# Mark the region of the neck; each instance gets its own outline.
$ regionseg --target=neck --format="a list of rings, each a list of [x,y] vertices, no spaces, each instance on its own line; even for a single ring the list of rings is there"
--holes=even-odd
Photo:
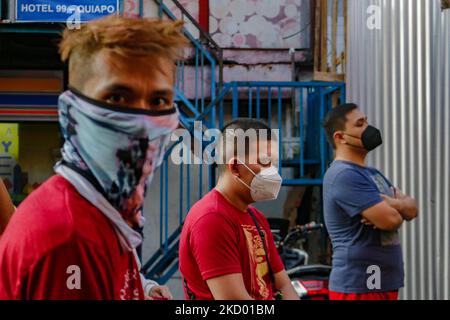
[[[231,188],[230,185],[233,185],[233,182],[228,182],[227,184],[227,178],[223,177],[220,177],[215,189],[216,190],[221,193],[224,197],[229,203],[240,211],[244,212],[248,210],[247,209],[250,203],[244,199],[240,193],[234,191],[234,188]]]
[[[366,166],[365,161],[365,157],[366,159],[367,152],[354,152],[350,150],[342,150],[342,149],[336,151],[336,155],[335,160],[340,160],[355,163],[361,166]]]

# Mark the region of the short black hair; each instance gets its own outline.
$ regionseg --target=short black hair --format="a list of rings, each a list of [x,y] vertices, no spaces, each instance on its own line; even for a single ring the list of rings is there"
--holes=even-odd
[[[253,129],[257,131],[257,141],[259,142],[260,137],[259,130],[265,130],[267,134],[264,138],[267,138],[268,141],[272,140],[272,136],[271,129],[268,124],[264,121],[259,119],[250,118],[246,118],[240,117],[242,118],[237,118],[228,123],[221,129],[222,137],[225,137],[227,130],[236,130],[240,129],[244,132],[250,129]],[[245,140],[245,155],[248,156],[250,149],[250,142],[247,137]],[[225,165],[226,158],[225,160],[226,154],[226,148],[225,143],[222,146],[222,156]],[[235,139],[234,142],[234,155],[236,155],[238,147]]]
[[[237,118],[226,124],[221,131],[225,133],[227,129],[241,129],[244,131],[251,129],[260,130],[260,129],[264,129],[268,131],[268,135],[270,135],[270,128],[267,123],[260,119],[248,118],[240,117],[242,118]],[[270,139],[269,136],[268,139]]]
[[[353,103],[348,103],[346,104],[342,104],[335,107],[328,112],[323,121],[322,126],[324,128],[328,142],[331,144],[334,149],[336,149],[336,145],[335,145],[333,136],[336,131],[344,130],[347,120],[346,116],[355,109],[359,109],[357,105]]]

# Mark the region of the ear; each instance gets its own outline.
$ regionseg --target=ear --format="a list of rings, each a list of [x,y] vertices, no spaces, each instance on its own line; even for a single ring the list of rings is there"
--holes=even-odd
[[[337,147],[338,144],[347,144],[347,143],[344,138],[344,135],[342,131],[336,131],[333,136],[334,141]]]
[[[233,176],[240,176],[240,171],[239,173],[238,166],[239,166],[238,162],[236,158],[231,158],[228,163],[227,165],[229,170]]]

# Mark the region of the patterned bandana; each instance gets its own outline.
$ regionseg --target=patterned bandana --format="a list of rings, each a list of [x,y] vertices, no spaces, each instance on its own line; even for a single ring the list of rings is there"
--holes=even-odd
[[[112,106],[108,104],[91,99],[72,89],[63,93],[59,99],[59,119],[63,136],[65,141],[62,150],[62,161],[57,165],[65,165],[71,168],[89,180],[97,190],[101,192],[112,206],[127,220],[132,220],[136,215],[141,213],[147,185],[152,179],[155,169],[161,164],[171,133],[178,125],[178,111],[176,106],[169,110],[155,111]]]

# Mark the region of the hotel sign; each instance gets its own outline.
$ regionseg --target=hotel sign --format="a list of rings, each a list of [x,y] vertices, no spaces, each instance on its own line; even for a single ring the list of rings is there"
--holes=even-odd
[[[119,11],[119,0],[104,0],[100,1],[96,0],[16,0],[15,20],[21,22],[66,22],[75,20],[79,20],[79,22],[85,22],[108,15],[118,13]]]

